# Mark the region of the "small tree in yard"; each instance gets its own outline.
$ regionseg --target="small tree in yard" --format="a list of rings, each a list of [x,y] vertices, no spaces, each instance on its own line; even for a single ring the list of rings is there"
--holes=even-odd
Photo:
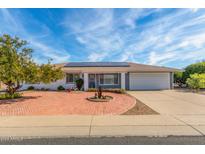
[[[198,91],[200,88],[205,88],[205,74],[199,74],[195,73],[195,74],[190,75],[190,79],[189,77],[186,82],[188,86],[192,89],[194,89]]]
[[[55,66],[50,64],[51,63],[40,65],[36,64],[32,59],[32,49],[27,46],[28,43],[26,41],[22,40],[17,37],[12,38],[11,36],[7,35],[2,35],[4,36],[0,36],[0,81],[4,83],[7,87],[7,91],[9,95],[13,95],[21,86],[24,83],[37,83],[41,82],[46,83],[46,84],[63,78],[64,75],[60,68],[56,68]]]
[[[174,83],[176,83],[179,87],[183,87],[181,86],[184,84],[183,77],[183,73],[181,72],[175,72],[174,75]]]
[[[103,94],[102,96],[102,91],[103,91],[101,86],[99,86],[97,92],[97,94],[98,98],[102,98]]]

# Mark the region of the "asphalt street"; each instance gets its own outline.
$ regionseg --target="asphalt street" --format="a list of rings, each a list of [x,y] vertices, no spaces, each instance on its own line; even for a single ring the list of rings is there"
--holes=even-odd
[[[205,143],[205,137],[203,136],[171,136],[167,137],[92,137],[76,138],[72,137],[68,138],[21,138],[1,138],[0,140],[0,144],[3,145],[204,145]]]

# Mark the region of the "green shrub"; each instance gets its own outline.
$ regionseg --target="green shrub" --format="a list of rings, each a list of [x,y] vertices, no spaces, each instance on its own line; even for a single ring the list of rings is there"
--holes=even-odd
[[[75,81],[77,89],[80,90],[81,90],[82,86],[83,86],[84,80],[80,78],[81,79],[78,79]]]
[[[60,87],[59,85],[57,89],[60,91],[66,90],[65,89],[61,84]]]
[[[124,94],[126,92],[125,89],[116,88],[110,89],[111,88],[107,89],[108,88],[104,89],[101,91],[106,92],[111,92],[115,93]],[[98,90],[95,88],[90,88],[86,91],[91,92],[95,92]]]
[[[36,90],[45,91],[49,91],[51,89],[47,88],[42,87],[42,88]]]
[[[190,79],[189,77],[186,82],[189,88],[193,89],[198,90],[201,88],[205,88],[205,73],[203,74],[199,74],[195,73],[195,74],[190,75]]]
[[[33,90],[36,89],[32,86],[30,86],[26,89],[29,90]]]
[[[0,100],[9,99],[21,98],[22,96],[22,94],[20,93],[15,93],[11,95],[7,94],[9,93],[3,93],[5,94],[0,94]]]

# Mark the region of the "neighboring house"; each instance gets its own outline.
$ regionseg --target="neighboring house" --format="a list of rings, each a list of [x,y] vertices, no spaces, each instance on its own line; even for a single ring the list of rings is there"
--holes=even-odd
[[[168,89],[172,89],[173,85],[173,73],[181,70],[172,68],[157,66],[147,65],[128,62],[69,62],[71,63],[60,64],[56,64],[56,66],[61,67],[65,74],[65,78],[56,82],[49,84],[32,84],[36,88],[46,88],[55,90],[60,85],[64,86],[66,89],[75,87],[75,80],[81,77],[84,81],[84,90],[87,90],[89,88],[95,88],[101,86],[104,88],[120,88],[128,90],[153,90]],[[29,86],[28,84],[23,86],[23,89],[25,89]]]

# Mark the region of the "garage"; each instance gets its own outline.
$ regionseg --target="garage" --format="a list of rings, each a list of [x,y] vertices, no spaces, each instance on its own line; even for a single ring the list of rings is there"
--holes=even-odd
[[[129,78],[129,89],[132,90],[153,90],[166,89],[170,89],[170,73],[130,73]]]

